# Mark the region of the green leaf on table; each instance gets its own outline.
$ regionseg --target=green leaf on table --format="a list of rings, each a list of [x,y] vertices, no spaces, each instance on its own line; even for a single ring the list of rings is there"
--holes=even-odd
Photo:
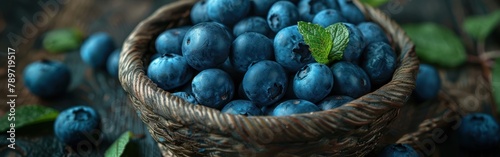
[[[311,54],[318,63],[325,64],[329,64],[334,61],[342,59],[344,49],[347,46],[349,33],[345,25],[341,24],[335,24],[330,26],[326,29],[319,25],[301,21],[298,24],[298,28],[303,37],[305,42],[309,47]]]
[[[465,31],[474,38],[478,40],[485,40],[490,33],[500,24],[500,10],[494,12],[487,15],[477,16],[467,17],[464,22],[463,26]]]
[[[43,45],[46,50],[52,53],[56,53],[67,52],[79,48],[81,43],[83,39],[83,32],[78,29],[74,28],[69,28],[65,29],[61,29],[53,30],[47,33],[43,40]]]
[[[59,114],[57,110],[43,106],[37,105],[25,105],[27,106],[23,106],[15,108],[15,112],[10,112],[10,110],[8,110],[6,114],[1,118],[0,119],[0,131],[4,131],[9,129],[12,123],[13,124],[15,125],[15,128],[19,128],[21,127],[44,122],[51,121],[55,120]]]
[[[126,147],[130,140],[130,139],[133,135],[130,131],[126,131],[107,149],[105,153],[105,157],[120,157],[123,153],[124,152]]]
[[[497,111],[499,114],[500,112],[500,59],[496,59],[495,62],[495,64],[493,68],[492,81],[492,88],[493,96],[495,100]]]
[[[414,43],[416,47],[416,51],[417,55],[422,61],[440,66],[445,67],[451,68],[459,66],[466,61],[466,52],[465,48],[463,44],[457,35],[452,31],[445,27],[432,23],[425,23],[421,24],[402,25],[403,28]]]
[[[390,0],[362,0],[360,1],[371,6],[376,7],[377,7],[384,4],[388,2]]]

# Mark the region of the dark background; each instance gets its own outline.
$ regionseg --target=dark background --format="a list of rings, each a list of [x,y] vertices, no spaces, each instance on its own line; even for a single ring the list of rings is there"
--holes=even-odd
[[[115,139],[122,133],[129,130],[138,136],[130,145],[126,156],[161,156],[160,152],[156,144],[149,135],[146,127],[138,117],[117,79],[107,75],[104,69],[94,70],[82,63],[78,50],[62,54],[50,54],[42,48],[41,41],[46,32],[58,28],[76,27],[84,31],[86,35],[99,31],[109,32],[113,36],[116,45],[121,45],[128,35],[138,23],[158,8],[175,0],[63,0],[59,1],[55,0],[1,0],[0,5],[0,65],[0,99],[2,103],[6,101],[7,81],[6,55],[7,47],[12,47],[16,49],[16,80],[17,107],[24,105],[37,104],[48,106],[60,110],[77,105],[90,105],[97,109],[102,118],[103,126],[103,137],[98,146],[87,149],[71,150],[66,147],[53,136],[52,123],[45,123],[27,127],[16,130],[16,150],[7,149],[6,133],[0,134],[0,156],[103,156],[104,152]],[[379,8],[401,24],[427,22],[433,22],[441,24],[455,31],[463,40],[470,55],[475,53],[475,43],[461,29],[461,24],[466,16],[485,14],[499,9],[499,2],[494,0],[392,0]],[[57,59],[67,63],[72,73],[73,78],[70,92],[61,99],[56,101],[41,100],[31,95],[22,85],[22,71],[25,65],[31,62],[43,58]],[[472,63],[457,69],[441,69],[443,79],[454,79],[444,86],[451,93],[462,91],[455,95],[457,102],[466,102],[464,95],[471,96],[471,100],[480,102],[474,111],[491,112],[492,103],[490,97],[474,97],[478,94],[475,87],[489,90],[489,84],[475,84],[482,81],[469,81],[482,78],[471,78],[480,75],[480,68]],[[401,120],[396,122],[388,136],[397,137],[414,130],[421,119],[431,117],[437,114],[421,106],[439,105],[440,99],[420,106],[421,112],[429,112],[418,117],[408,117],[409,121]],[[434,156],[462,156],[454,138],[450,138],[435,151]],[[40,4],[56,3],[56,14],[47,18],[37,18],[43,10]],[[498,27],[486,42],[487,49],[499,49],[500,33]],[[17,46],[7,38],[14,34],[27,39]],[[31,22],[35,27],[34,31],[23,32],[24,27]],[[0,116],[4,115],[9,107],[3,103],[0,107]],[[454,86],[464,82],[469,84],[462,86]],[[402,126],[409,129],[396,129]],[[403,114],[399,116],[408,116]]]

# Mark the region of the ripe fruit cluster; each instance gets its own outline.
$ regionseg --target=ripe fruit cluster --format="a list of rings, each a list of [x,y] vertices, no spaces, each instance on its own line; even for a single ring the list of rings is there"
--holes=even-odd
[[[155,42],[156,53],[151,58],[147,71],[149,78],[160,87],[189,102],[219,109],[226,113],[246,115],[268,115],[281,116],[332,109],[379,88],[391,80],[397,63],[395,54],[383,29],[375,23],[365,21],[364,14],[349,0],[311,0],[289,1],[267,0],[201,0],[193,6],[190,14],[193,25],[169,29],[159,35]],[[349,31],[349,41],[343,54],[343,59],[331,65],[317,63],[297,26],[298,21],[311,22],[325,27],[338,23],[343,23]]]

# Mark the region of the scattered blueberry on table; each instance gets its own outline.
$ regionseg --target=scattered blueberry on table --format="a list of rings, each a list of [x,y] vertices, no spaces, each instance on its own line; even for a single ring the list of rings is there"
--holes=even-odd
[[[91,140],[90,138],[97,139],[95,132],[102,132],[97,129],[101,129],[101,120],[99,115],[93,108],[86,106],[76,106],[65,110],[60,113],[56,119],[54,123],[54,131],[57,138],[68,145],[73,146],[77,146],[81,142]]]
[[[23,74],[24,75],[23,80],[25,85],[29,90],[33,94],[42,98],[53,98],[61,96],[66,93],[71,82],[71,73],[66,65],[59,61],[43,59],[31,63],[25,67]]]

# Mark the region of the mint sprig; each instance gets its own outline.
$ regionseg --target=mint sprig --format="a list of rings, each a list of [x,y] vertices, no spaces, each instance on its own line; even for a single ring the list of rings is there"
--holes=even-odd
[[[310,50],[313,57],[318,63],[325,64],[329,64],[337,60],[341,60],[343,56],[343,53],[349,41],[349,32],[346,26],[341,23],[337,23],[324,28],[318,24],[314,24],[307,22],[299,21],[298,26],[299,32],[304,38],[305,43],[309,46],[309,50]]]

